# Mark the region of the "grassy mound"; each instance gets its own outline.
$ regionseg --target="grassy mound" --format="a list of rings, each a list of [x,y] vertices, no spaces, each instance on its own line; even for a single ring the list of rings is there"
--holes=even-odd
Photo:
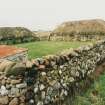
[[[59,27],[52,32],[59,33],[65,33],[74,34],[72,33],[77,34],[105,34],[105,21],[103,20],[96,19],[92,20],[86,20],[76,21],[66,22],[62,24],[59,26],[57,26]]]
[[[35,36],[33,32],[32,32],[26,28],[22,27],[1,27],[0,30],[0,44],[13,44],[20,43],[29,42],[33,41],[38,40],[38,37]]]
[[[50,40],[54,38],[52,37],[56,37],[55,39],[58,37],[62,36],[63,37],[67,37],[68,40],[68,37],[74,37],[72,38],[76,37],[74,38],[80,38],[81,35],[83,39],[85,37],[88,39],[95,39],[96,36],[101,36],[105,36],[105,21],[100,19],[94,19],[92,20],[87,20],[75,21],[65,22],[58,26],[50,35]],[[98,37],[99,40],[100,37]]]

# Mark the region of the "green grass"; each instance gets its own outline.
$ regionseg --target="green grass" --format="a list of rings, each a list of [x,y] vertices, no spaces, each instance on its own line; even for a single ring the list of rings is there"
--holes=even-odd
[[[77,97],[75,101],[76,104],[74,105],[105,105],[105,73],[101,75],[98,79],[98,81],[97,79],[93,85],[92,85],[90,89],[88,89],[88,91],[86,93],[85,92],[83,96],[77,96]],[[98,94],[94,96],[92,93],[93,91],[97,91]]]
[[[20,44],[19,44],[15,46],[26,48],[28,48],[29,51],[28,52],[29,58],[33,58],[45,56],[49,54],[53,54],[60,53],[62,50],[70,48],[76,48],[82,45],[85,45],[90,42],[66,42],[62,41],[61,43],[61,41],[57,42],[49,41],[38,41],[40,42],[35,42]]]

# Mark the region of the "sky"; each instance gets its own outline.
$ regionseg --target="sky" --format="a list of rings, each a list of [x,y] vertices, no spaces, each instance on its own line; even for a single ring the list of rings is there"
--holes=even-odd
[[[87,19],[104,19],[105,21],[105,0],[0,0],[0,27],[13,27],[17,26],[29,28],[31,30],[35,30],[33,31],[40,30],[52,30],[57,27],[57,26],[63,22],[67,21]]]

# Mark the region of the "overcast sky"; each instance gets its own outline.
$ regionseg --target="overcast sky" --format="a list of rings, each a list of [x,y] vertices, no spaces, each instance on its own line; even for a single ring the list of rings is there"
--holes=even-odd
[[[28,28],[32,30],[36,30],[40,29],[43,30],[54,29],[56,25],[58,25],[63,22],[66,21],[76,20],[85,19],[92,19],[96,18],[103,19],[105,20],[105,0],[0,0],[0,26],[23,26]]]

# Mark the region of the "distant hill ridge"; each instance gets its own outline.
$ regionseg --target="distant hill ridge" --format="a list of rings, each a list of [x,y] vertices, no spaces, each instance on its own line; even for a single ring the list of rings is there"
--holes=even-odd
[[[74,21],[65,22],[57,27],[58,28],[53,31],[56,32],[72,32],[73,31],[78,33],[79,32],[84,31],[88,32],[88,31],[92,32],[99,31],[105,32],[105,21],[100,19],[94,19],[90,20],[86,20]]]
[[[105,21],[101,19],[93,19],[89,20],[85,20],[75,21],[71,21],[65,22],[60,25],[54,30],[53,31],[50,36],[50,38],[53,36],[67,36],[65,35],[69,36],[71,36],[75,35],[73,36],[83,35],[81,36],[86,35],[104,35],[105,37]]]
[[[19,43],[28,42],[36,40],[38,40],[38,36],[37,38],[34,33],[28,29],[23,27],[0,27],[0,44],[12,44]]]

